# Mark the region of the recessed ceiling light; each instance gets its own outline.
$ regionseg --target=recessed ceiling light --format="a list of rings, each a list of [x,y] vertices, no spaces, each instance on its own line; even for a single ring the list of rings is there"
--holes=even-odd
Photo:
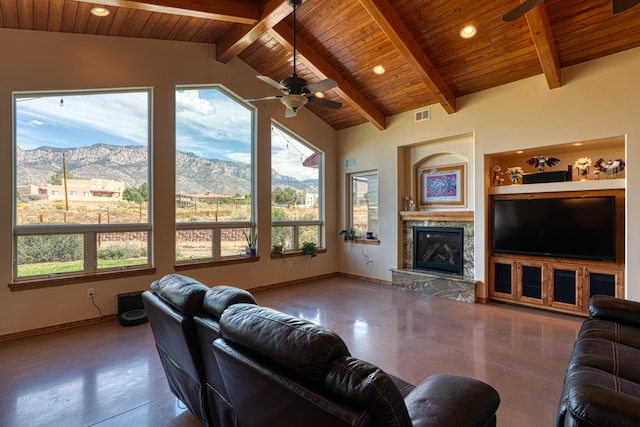
[[[584,144],[580,143],[575,143],[572,145],[576,146],[580,146]]]
[[[517,154],[521,154],[525,151],[521,150],[516,151]]]
[[[477,28],[473,25],[465,25],[460,31],[460,37],[464,39],[469,39],[473,37],[477,34]]]
[[[381,75],[385,73],[386,72],[385,68],[381,65],[377,65],[373,67],[373,72],[378,75]]]
[[[320,98],[324,98],[325,96],[323,92],[315,92],[314,95],[315,97]]]
[[[90,13],[94,15],[94,16],[103,17],[107,16],[110,14],[110,10],[104,7],[94,7],[90,9]]]

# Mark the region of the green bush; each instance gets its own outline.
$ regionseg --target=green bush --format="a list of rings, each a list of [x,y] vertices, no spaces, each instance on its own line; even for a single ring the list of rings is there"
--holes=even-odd
[[[74,261],[83,259],[83,240],[81,235],[57,235],[43,236],[39,235],[29,236],[22,236],[18,238],[17,251],[18,264],[32,264],[50,262],[61,262]]]

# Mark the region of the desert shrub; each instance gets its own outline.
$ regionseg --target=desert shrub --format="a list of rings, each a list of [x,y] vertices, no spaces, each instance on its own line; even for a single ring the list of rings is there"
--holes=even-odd
[[[45,236],[35,235],[33,236],[23,236],[18,239],[17,250],[18,264],[31,264],[49,262],[61,262],[74,261],[83,258],[83,240],[81,235],[55,235]]]

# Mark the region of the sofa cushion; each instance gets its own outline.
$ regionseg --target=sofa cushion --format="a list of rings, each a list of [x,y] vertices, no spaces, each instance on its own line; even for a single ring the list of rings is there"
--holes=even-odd
[[[335,395],[367,410],[373,415],[376,425],[383,426],[413,426],[401,393],[388,375],[377,367],[369,363],[353,357],[345,356],[334,360],[324,382],[325,387]]]
[[[611,341],[600,339],[585,338],[579,337],[575,344],[569,363],[569,370],[577,366],[586,366],[598,369],[610,374],[633,382],[640,383],[640,362],[639,364],[640,350]]]
[[[595,319],[590,318],[585,320],[579,333],[579,337],[584,338],[591,338],[608,340],[638,349],[640,349],[640,334],[637,328],[630,326],[605,320]]]
[[[223,338],[267,357],[279,365],[301,377],[318,383],[322,382],[329,363],[335,358],[349,355],[348,349],[341,338],[333,332],[323,327],[269,308],[248,304],[241,303],[232,305],[223,312],[220,321],[220,331]]]
[[[179,274],[169,274],[152,283],[151,287],[151,291],[183,313],[193,316],[202,312],[203,302],[205,294],[209,288],[196,280]]]
[[[203,306],[204,312],[212,316],[217,320],[219,320],[222,313],[225,309],[234,304],[242,303],[257,304],[254,298],[248,291],[230,286],[219,285],[213,287],[207,291],[204,297]]]
[[[622,379],[603,371],[594,368],[581,366],[570,368],[565,379],[562,397],[560,402],[557,420],[557,426],[570,425],[578,425],[586,427],[607,426],[629,427],[640,425],[640,384]],[[574,420],[572,424],[566,421],[567,417]]]

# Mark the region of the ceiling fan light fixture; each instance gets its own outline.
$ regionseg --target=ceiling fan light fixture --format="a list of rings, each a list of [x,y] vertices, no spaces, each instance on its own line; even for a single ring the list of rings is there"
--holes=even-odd
[[[379,65],[381,64],[374,66],[372,70],[376,75],[383,75],[386,71],[386,70],[383,65]]]
[[[464,39],[468,39],[472,38],[476,35],[478,30],[476,29],[478,28],[473,25],[469,24],[470,25],[465,25],[460,31],[460,37]]]
[[[109,15],[110,14],[110,10],[105,7],[94,7],[90,9],[90,13],[95,16],[100,17],[105,17]]]
[[[296,94],[290,94],[288,95],[282,96],[281,101],[287,108],[296,111],[307,103],[307,99],[305,96]]]

